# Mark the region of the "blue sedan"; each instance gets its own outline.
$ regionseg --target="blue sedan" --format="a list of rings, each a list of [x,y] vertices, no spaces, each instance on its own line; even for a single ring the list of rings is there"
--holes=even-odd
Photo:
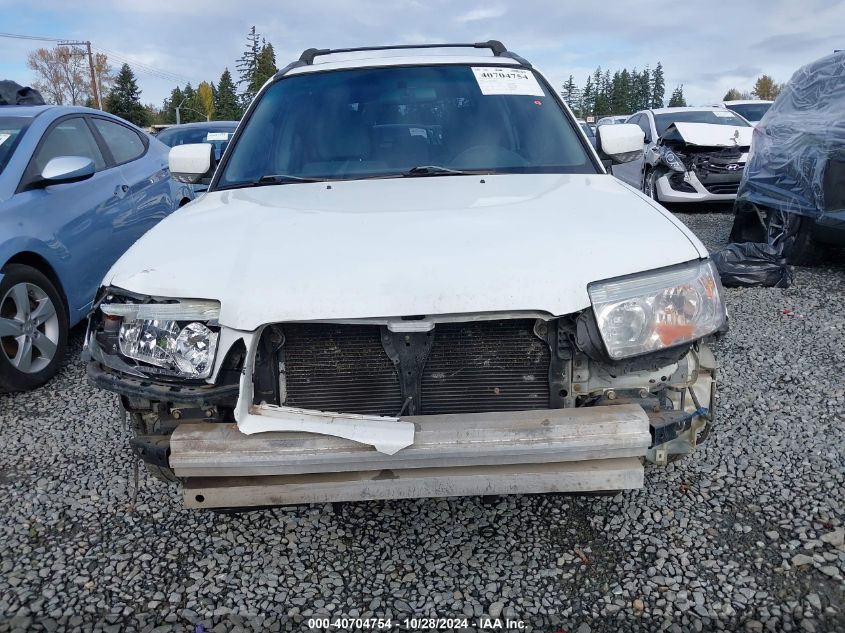
[[[47,106],[0,106],[0,392],[30,389],[43,384],[57,372],[63,357],[69,328],[87,316],[100,283],[111,266],[141,235],[193,197],[189,187],[171,180],[167,162],[168,147],[122,119],[100,111],[77,107]]]

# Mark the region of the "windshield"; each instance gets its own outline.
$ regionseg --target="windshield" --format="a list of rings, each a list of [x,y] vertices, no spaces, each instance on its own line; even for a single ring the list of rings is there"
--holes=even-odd
[[[278,81],[263,94],[219,175],[218,189],[256,183],[267,176],[287,176],[286,182],[308,179],[347,179],[409,175],[453,175],[457,172],[512,173],[596,173],[596,169],[573,126],[554,97],[532,71],[517,68],[453,65],[358,69],[295,75]],[[410,170],[424,166],[439,168],[427,170]]]
[[[9,161],[17,145],[19,139],[32,119],[21,117],[0,117],[0,174],[2,172]]]
[[[654,115],[658,136],[662,135],[670,125],[677,122],[704,123],[742,127],[750,127],[747,122],[729,111],[722,109],[716,109],[712,110],[688,111],[673,112]]]
[[[216,157],[218,161],[235,131],[236,125],[210,125],[208,126],[198,126],[165,128],[155,137],[169,147],[186,144],[203,143],[211,143],[214,147]]]
[[[773,104],[770,103],[757,103],[753,104],[733,104],[725,107],[737,113],[749,121],[760,121]]]

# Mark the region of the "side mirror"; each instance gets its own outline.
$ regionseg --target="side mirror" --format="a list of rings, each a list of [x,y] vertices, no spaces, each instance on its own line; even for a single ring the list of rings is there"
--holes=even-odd
[[[57,184],[69,183],[81,181],[90,178],[95,172],[95,166],[93,162],[90,158],[79,156],[59,156],[49,160],[43,169],[35,186],[47,186]]]
[[[643,154],[644,132],[637,124],[617,124],[615,125],[602,125],[597,130],[597,148],[600,158],[609,159],[616,164],[629,162],[636,159]]]
[[[208,143],[199,143],[197,144],[187,144],[175,146],[170,149],[168,157],[169,167],[172,177],[177,181],[195,185],[205,179],[210,180],[216,165],[213,145]]]

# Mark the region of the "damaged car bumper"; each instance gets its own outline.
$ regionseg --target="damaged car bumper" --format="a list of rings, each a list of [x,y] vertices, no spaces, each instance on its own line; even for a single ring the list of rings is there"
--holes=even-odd
[[[732,173],[724,175],[711,175],[703,181],[695,171],[667,173],[656,179],[657,194],[661,202],[675,203],[694,202],[732,202],[736,197],[742,174],[742,165]]]
[[[548,321],[524,318],[437,323],[428,331],[417,323],[317,323],[272,325],[251,333],[221,330],[217,361],[208,380],[192,382],[135,376],[115,368],[106,337],[88,334],[89,378],[97,386],[120,394],[125,408],[149,423],[130,443],[137,456],[151,465],[171,470],[182,483],[187,507],[231,507],[411,497],[624,489],[643,486],[643,460],[664,464],[671,456],[692,452],[713,414],[716,374],[715,361],[704,343],[624,365],[594,360],[566,342],[579,331],[570,318]]]

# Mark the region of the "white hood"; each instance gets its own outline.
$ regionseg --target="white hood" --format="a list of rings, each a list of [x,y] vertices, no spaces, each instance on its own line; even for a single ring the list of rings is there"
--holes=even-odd
[[[680,135],[687,144],[712,147],[747,147],[751,145],[753,127],[744,127],[704,123],[675,122],[674,126]]]
[[[560,316],[588,307],[587,283],[706,257],[706,249],[677,219],[610,175],[550,175],[458,176],[277,185],[209,193],[170,216],[142,237],[114,266],[103,283],[151,296],[212,299],[221,301],[220,323],[233,329],[250,330],[271,322],[533,310]]]

